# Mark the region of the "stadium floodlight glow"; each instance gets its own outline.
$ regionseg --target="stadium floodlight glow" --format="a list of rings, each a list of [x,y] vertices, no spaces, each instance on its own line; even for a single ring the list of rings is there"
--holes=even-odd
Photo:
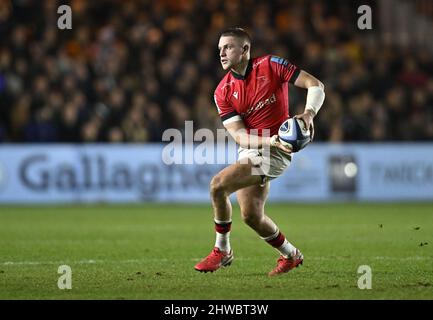
[[[353,162],[349,162],[345,164],[344,169],[344,173],[347,177],[352,178],[356,176],[358,172],[358,168],[356,164]]]

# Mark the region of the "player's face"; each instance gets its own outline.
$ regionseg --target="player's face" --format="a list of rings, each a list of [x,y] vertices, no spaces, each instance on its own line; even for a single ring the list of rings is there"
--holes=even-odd
[[[236,37],[230,36],[222,36],[219,41],[218,47],[219,51],[221,65],[224,70],[227,70],[236,66],[242,61],[242,57],[245,51],[242,45],[242,41]]]

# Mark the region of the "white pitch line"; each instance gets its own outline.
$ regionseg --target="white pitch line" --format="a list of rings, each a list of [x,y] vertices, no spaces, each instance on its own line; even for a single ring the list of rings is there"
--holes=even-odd
[[[0,266],[7,266],[30,265],[51,265],[74,264],[126,264],[135,263],[158,262],[166,262],[170,260],[166,258],[151,258],[149,259],[139,259],[117,260],[101,260],[93,259],[73,261],[10,261],[0,262]],[[433,262],[433,257],[419,256],[405,257],[399,258],[395,257],[379,256],[375,256],[373,257],[356,257],[357,260],[367,260],[371,259],[376,260],[402,261],[425,260],[425,261],[432,260]],[[346,260],[351,259],[351,257],[339,256],[317,257],[306,257],[305,260],[318,261],[327,260]],[[263,258],[257,258],[239,257],[235,260],[242,261],[249,261],[260,260]],[[170,261],[198,261],[202,258],[178,259],[174,258]]]

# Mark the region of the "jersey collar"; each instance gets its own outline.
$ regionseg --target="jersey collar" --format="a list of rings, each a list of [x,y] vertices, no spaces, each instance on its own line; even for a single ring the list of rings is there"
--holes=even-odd
[[[252,70],[252,59],[249,59],[248,65],[245,74],[245,76],[243,76],[233,71],[231,71],[232,76],[237,79],[242,80],[246,79],[251,72]]]

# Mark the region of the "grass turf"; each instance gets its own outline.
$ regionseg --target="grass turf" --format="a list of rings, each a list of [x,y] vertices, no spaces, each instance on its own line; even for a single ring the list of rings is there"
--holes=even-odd
[[[274,219],[292,243],[300,248],[305,256],[304,265],[281,277],[270,278],[266,275],[275,265],[278,254],[240,220],[239,210],[235,205],[231,238],[235,259],[231,266],[213,273],[201,274],[192,269],[195,263],[210,252],[214,242],[214,233],[210,206],[165,205],[117,206],[0,207],[0,299],[259,299],[433,299],[433,204],[322,204],[318,205],[284,204],[267,205],[267,214]],[[72,290],[60,290],[57,286],[59,265],[68,264],[72,269]],[[372,270],[372,290],[361,290],[356,286],[360,276],[357,272],[359,265],[369,265]]]

